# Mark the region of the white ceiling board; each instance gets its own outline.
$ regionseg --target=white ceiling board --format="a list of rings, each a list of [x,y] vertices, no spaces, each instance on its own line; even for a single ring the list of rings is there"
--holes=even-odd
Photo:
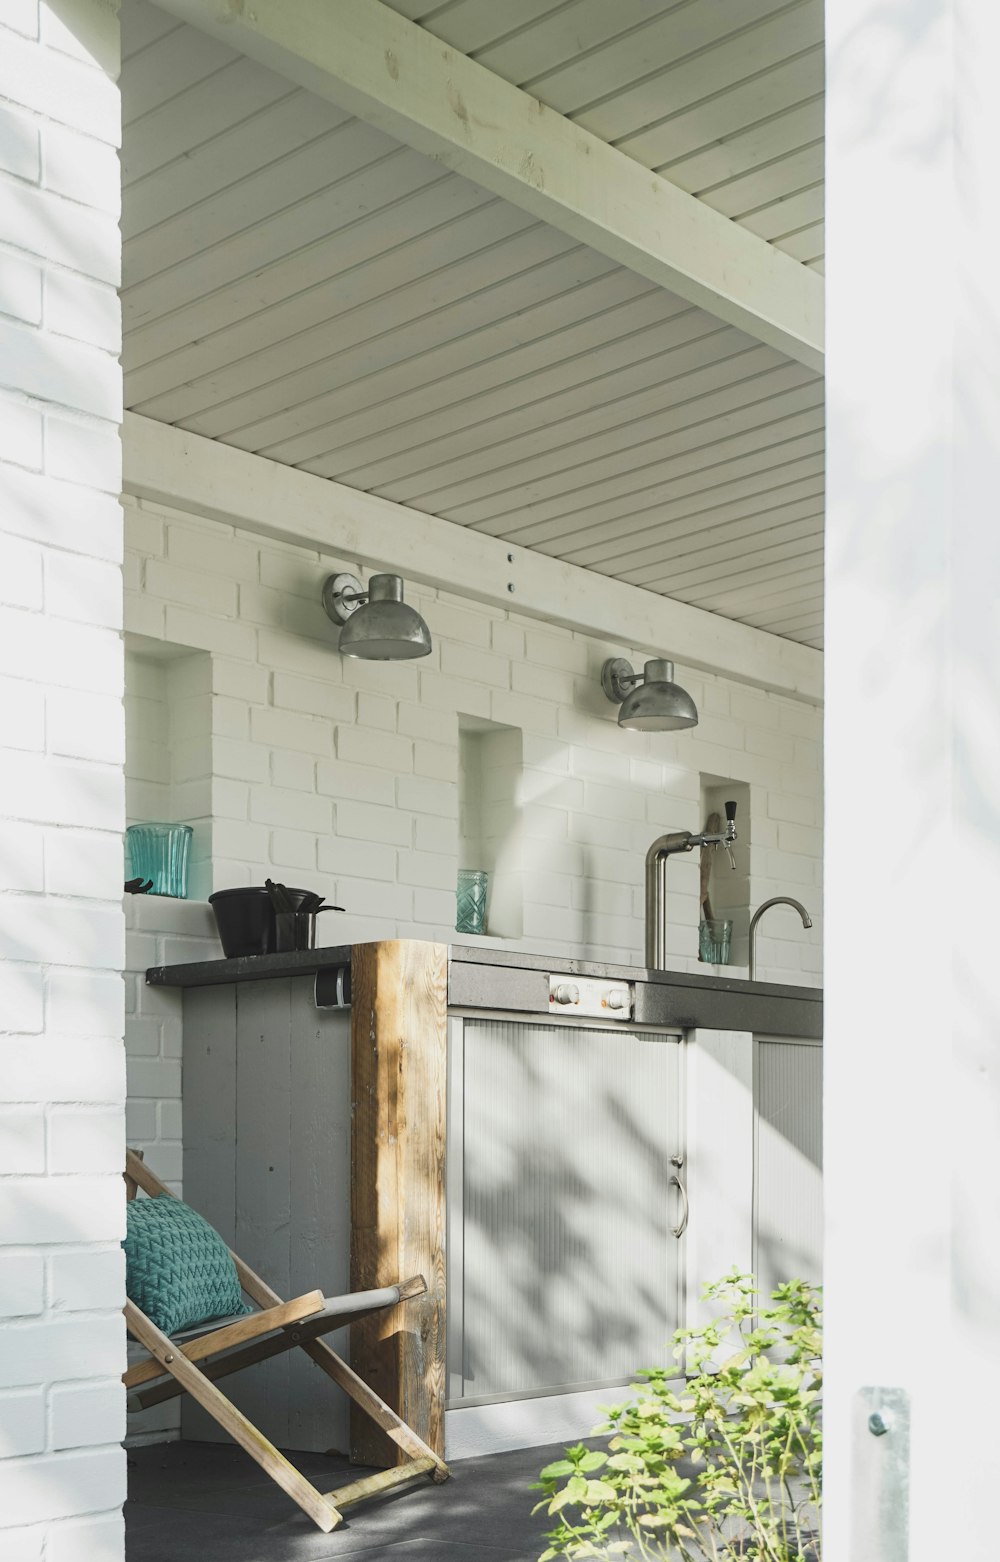
[[[130,274],[135,284],[173,269],[228,239],[234,233],[247,232],[316,195],[328,195],[332,167],[343,176],[394,152],[396,148],[374,148],[367,134],[359,134],[357,123],[345,117],[339,126],[307,136],[294,134],[283,156],[277,148],[273,160],[267,135],[261,135],[259,157],[265,163],[240,179],[238,168],[230,181],[205,194],[176,214],[163,217],[145,230],[130,234]],[[273,112],[266,116],[271,123],[276,117]]]
[[[798,230],[783,238],[775,240],[777,246],[801,261],[808,264],[822,266],[825,240],[824,224],[818,223]]]
[[[769,241],[777,241],[808,226],[819,224],[824,220],[824,192],[822,184],[818,182],[804,189],[797,191],[773,203],[767,204],[755,211],[746,213],[740,220],[742,224]]]
[[[741,376],[744,363],[755,350],[738,332],[718,327],[703,332],[704,320],[692,312],[677,319],[673,329],[679,345],[643,358],[633,357],[629,365],[603,377],[589,372],[595,365],[557,364],[543,378],[518,374],[530,349],[517,347],[496,360],[478,364],[461,375],[447,375],[431,382],[420,396],[395,397],[365,416],[366,425],[380,415],[386,420],[383,477],[407,471],[407,453],[431,435],[447,440],[448,453],[458,455],[517,439],[526,455],[538,441],[573,444],[577,420],[642,414],[652,405],[679,407],[702,387],[707,376]],[[327,477],[340,469],[341,453],[336,447],[327,456],[301,464]],[[545,339],[538,346],[550,354],[557,345]],[[367,460],[375,451],[369,442],[361,452]],[[397,468],[394,457],[402,451],[403,465]],[[418,364],[411,369],[411,378],[424,370]],[[345,427],[356,427],[360,420],[345,420]],[[356,460],[359,453],[355,448],[345,459]],[[563,303],[567,313],[575,298]],[[660,427],[671,426],[667,416]]]
[[[136,91],[124,135],[124,289],[126,397],[129,409],[494,538],[811,644],[818,644],[817,554],[822,534],[822,383],[816,373],[303,89],[137,0],[125,0],[123,19],[126,66],[150,93],[141,110]],[[814,6],[748,8],[739,38],[701,45],[672,72],[676,87],[733,75],[736,43],[773,63],[707,98],[685,99],[648,132],[674,154],[677,176],[695,193],[742,212],[803,263],[822,263],[822,182],[782,192],[816,173],[821,106],[812,47],[776,63],[774,27],[783,19],[797,40],[814,24]],[[718,25],[696,14],[708,0],[642,0],[628,9],[598,4],[447,0],[429,17],[485,50],[513,42],[525,18],[549,27],[536,67],[554,76],[614,45],[622,63],[664,30]],[[765,83],[773,75],[776,93],[769,116]]]
[[[698,605],[717,598],[720,582],[724,581],[727,591],[738,592],[752,586],[766,586],[799,574],[802,570],[822,564],[822,538],[814,533],[798,538],[793,547],[786,545],[737,556],[732,565],[720,571],[714,564],[688,569],[677,569],[671,573],[670,584],[671,595]]]
[[[769,567],[775,563],[782,563],[805,552],[821,554],[823,537],[822,515],[813,515],[790,525],[769,530],[762,541],[744,537],[738,544],[726,543],[680,555],[669,563],[668,569],[664,560],[649,575],[649,579],[668,583],[663,587],[672,595],[679,595],[689,586],[731,578],[751,567]]]
[[[822,433],[818,431],[787,442],[758,446],[748,455],[680,475],[649,481],[650,472],[638,472],[632,484],[605,482],[535,504],[525,511],[505,511],[503,517],[491,516],[474,525],[478,529],[515,537],[525,545],[551,551],[554,544],[560,553],[588,566],[610,562],[624,550],[636,532],[660,528],[661,516],[679,513],[672,508],[685,501],[685,514],[763,490],[782,481],[792,481],[822,468]],[[621,527],[609,527],[608,522],[621,522]]]
[[[591,477],[635,465],[647,451],[711,445],[730,434],[760,429],[770,422],[821,399],[821,388],[812,382],[805,393],[783,387],[799,385],[788,365],[748,381],[727,381],[716,395],[685,399],[672,417],[670,433],[664,436],[661,406],[641,416],[635,395],[594,409],[567,428],[563,419],[496,442],[492,425],[477,426],[433,443],[418,441],[400,455],[396,497],[402,502],[414,502],[418,494],[431,494],[438,483],[461,484],[462,496],[446,502],[470,501],[502,492],[518,491],[526,502],[559,490],[564,473]],[[733,371],[728,362],[721,367],[728,377]],[[393,476],[383,467],[380,477]]]
[[[760,489],[722,503],[714,501],[707,511],[681,503],[665,513],[661,523],[633,531],[627,547],[619,552],[616,563],[616,576],[633,584],[652,584],[654,577],[660,584],[657,589],[668,589],[662,585],[671,564],[671,543],[675,540],[689,542],[692,537],[704,537],[706,541],[722,537],[738,539],[780,530],[788,521],[822,512],[824,500],[822,471],[813,471],[773,486],[763,485]]]
[[[734,559],[814,535],[822,535],[823,518],[821,497],[811,496],[794,504],[771,508],[738,521],[685,531],[682,523],[671,528],[667,534],[657,540],[656,552],[651,563],[644,567],[645,578],[660,581],[668,578],[670,571],[721,561],[730,564]]]
[[[236,52],[214,38],[202,37],[198,48],[193,48],[185,29],[175,28],[158,38],[155,42],[133,54],[121,76],[122,125],[149,114],[179,93],[207,80],[236,58]]]
[[[217,135],[251,120],[257,111],[290,94],[290,84],[242,56],[235,59],[212,77],[210,84],[199,82],[166,101],[160,108],[140,114],[124,135],[121,155],[123,186],[128,188],[157,170],[173,168],[173,173],[183,172],[184,163],[176,161],[199,153]],[[128,37],[137,5],[127,3],[122,13],[123,40]],[[123,75],[131,68],[126,59]]]
[[[820,93],[802,103],[798,103],[784,113],[772,115],[739,134],[671,162],[665,170],[671,180],[695,195],[703,196],[718,186],[775,166],[783,159],[822,142],[824,127],[824,99]],[[787,166],[781,162],[781,166],[787,176]],[[740,209],[738,201],[732,211]]]
[[[428,0],[401,0],[391,8],[412,20],[420,20],[451,46],[473,56],[503,36],[542,22],[553,13],[565,10],[566,0],[504,0],[501,6],[495,0],[446,0],[428,4]],[[647,0],[647,9],[652,9],[654,0]]]
[[[722,465],[743,456],[756,457],[771,444],[823,429],[822,399],[815,395],[816,406],[802,410],[800,397],[792,398],[797,410],[782,409],[721,423],[680,430],[598,458],[580,457],[551,474],[528,483],[521,482],[515,468],[503,468],[489,487],[493,490],[485,499],[477,492],[488,485],[468,481],[437,488],[429,481],[434,474],[421,475],[406,485],[406,499],[384,486],[385,495],[464,523],[492,519],[498,504],[506,507],[505,514],[527,515],[547,499],[568,499],[573,508],[581,497],[598,497],[607,490],[619,495],[631,486],[642,489],[654,478],[691,471],[717,472]]]
[[[383,297],[396,288],[402,267],[416,286],[459,265],[467,256],[534,226],[532,219],[447,174],[341,230],[333,230],[216,290],[187,300],[142,324],[131,310],[127,340],[127,371],[135,376],[133,393],[140,398],[199,379],[206,373],[338,315],[345,316],[371,300]],[[475,227],[463,225],[459,219],[479,207],[481,216]],[[447,259],[441,263],[442,241],[447,246]],[[409,236],[400,238],[405,224]]]
[[[482,280],[479,287],[424,313],[396,321],[394,309],[384,332],[378,329],[378,309],[373,305],[358,324],[368,333],[353,341],[349,334],[339,350],[320,329],[311,343],[303,343],[302,361],[289,363],[281,344],[262,355],[262,364],[252,366],[261,379],[254,388],[232,396],[233,378],[214,377],[212,385],[194,387],[206,410],[168,420],[190,422],[194,430],[260,451],[293,434],[323,425],[321,448],[327,448],[326,426],[336,405],[357,408],[358,402],[346,389],[366,382],[381,370],[403,369],[416,367],[427,378],[442,369],[448,346],[454,349],[447,362],[479,362],[479,332],[495,323],[494,309],[506,320],[515,319],[520,311],[546,305],[609,271],[608,263],[551,231],[535,231],[476,257],[470,269]],[[390,302],[407,308],[412,300],[391,298]],[[434,354],[430,366],[413,362]],[[245,369],[236,382],[246,386]],[[503,277],[509,264],[515,274]]]
[[[177,28],[179,24],[172,16],[153,5],[144,5],[133,12],[128,23],[127,35],[123,34],[122,41],[122,62],[132,62],[141,50]]]
[[[765,208],[773,208],[791,193],[821,185],[823,174],[823,142],[819,140],[756,168],[738,177],[725,180],[700,192],[700,198],[728,217],[738,218]]]
[[[174,162],[155,179],[129,180],[128,227],[122,234],[130,239],[153,232],[153,242],[170,241],[172,220],[185,213],[189,224],[198,220],[200,202],[213,201],[241,187],[244,181],[269,175],[285,156],[331,132],[338,118],[326,104],[294,88],[245,122],[236,123],[229,131],[193,149],[187,157]],[[165,255],[160,266],[158,270],[172,258]]]
[[[821,592],[800,604],[800,609],[790,615],[780,609],[758,616],[762,621],[758,625],[755,618],[755,626],[765,628],[768,632],[780,635],[794,635],[804,643],[821,647],[822,640],[824,600]]]
[[[646,3],[642,0],[618,0],[611,6],[604,0],[577,0],[574,4],[476,53],[479,63],[528,91],[559,112],[572,116],[584,105],[610,97],[649,72],[651,64],[693,57],[725,38],[733,27],[736,9],[715,4]],[[740,0],[739,13],[750,24],[779,9],[783,0]],[[428,30],[436,30],[433,18]]]
[[[618,149],[674,179],[677,165],[703,153],[708,157],[721,155],[731,143],[745,144],[747,139],[759,138],[760,160],[766,160],[771,145],[768,127],[789,113],[824,96],[824,62],[822,48],[818,46],[782,59],[768,68],[745,75],[746,63],[735,41],[732,46],[731,80],[701,97],[692,67],[678,71],[670,87],[669,101],[672,111],[659,118],[665,105],[662,93],[652,106],[657,119],[649,125],[641,122],[643,128],[617,140]],[[784,128],[779,123],[773,135],[783,140]]]
[[[662,294],[558,334],[537,344],[536,362],[528,379],[518,373],[499,386],[489,386],[464,411],[475,420],[482,444],[510,433],[512,425],[536,427],[571,414],[571,410],[594,405],[647,382],[662,383],[675,353],[686,353],[689,361],[703,362],[701,343],[720,334],[717,322],[695,310],[677,309],[664,317]],[[396,488],[390,463],[373,462],[363,468],[345,467],[345,480],[352,486],[381,489]],[[442,441],[444,454],[451,450],[447,435],[453,424],[447,414],[435,423],[436,439]],[[434,482],[403,483],[408,500],[412,489],[431,491]],[[515,371],[525,367],[525,352],[510,355]],[[409,452],[403,459],[403,471],[413,464]],[[644,323],[643,315],[654,316]]]

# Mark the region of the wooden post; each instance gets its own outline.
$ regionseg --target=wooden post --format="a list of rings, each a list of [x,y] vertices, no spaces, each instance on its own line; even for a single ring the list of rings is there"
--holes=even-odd
[[[352,1193],[351,1290],[371,1289],[420,1273],[427,1279],[427,1294],[351,1326],[352,1367],[438,1455],[444,1455],[445,1325],[445,1164],[447,1028],[447,947],[408,940],[355,945],[352,951]],[[407,1456],[351,1405],[351,1459],[357,1463],[393,1466]]]

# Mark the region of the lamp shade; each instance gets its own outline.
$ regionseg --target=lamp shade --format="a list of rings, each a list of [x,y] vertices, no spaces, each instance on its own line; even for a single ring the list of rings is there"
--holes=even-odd
[[[651,731],[673,730],[694,726],[698,721],[698,713],[693,699],[683,688],[674,682],[674,663],[668,660],[655,659],[645,662],[643,681],[636,684],[621,703],[618,719],[619,726],[628,730]]]
[[[339,647],[343,654],[357,658],[375,660],[397,660],[421,657],[429,654],[432,648],[430,632],[422,616],[403,601],[403,583],[399,576],[391,574],[377,574],[370,577],[367,602],[350,612],[341,629]]]

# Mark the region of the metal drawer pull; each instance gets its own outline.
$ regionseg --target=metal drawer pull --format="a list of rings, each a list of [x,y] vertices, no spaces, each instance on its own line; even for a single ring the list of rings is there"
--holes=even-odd
[[[683,1202],[683,1212],[680,1224],[672,1228],[674,1236],[679,1239],[683,1236],[688,1224],[689,1214],[689,1201],[687,1191],[679,1176],[673,1174],[670,1178],[670,1185],[677,1187]]]

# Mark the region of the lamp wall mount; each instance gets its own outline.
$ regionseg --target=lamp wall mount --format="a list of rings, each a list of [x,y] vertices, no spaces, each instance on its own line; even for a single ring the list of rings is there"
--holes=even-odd
[[[368,600],[368,595],[364,590],[361,580],[349,573],[337,573],[329,576],[324,582],[322,590],[322,602],[327,615],[334,621],[342,624]]]
[[[603,664],[601,676],[602,689],[610,701],[620,704],[642,679],[642,675],[635,672],[630,662],[624,658],[610,658]]]

